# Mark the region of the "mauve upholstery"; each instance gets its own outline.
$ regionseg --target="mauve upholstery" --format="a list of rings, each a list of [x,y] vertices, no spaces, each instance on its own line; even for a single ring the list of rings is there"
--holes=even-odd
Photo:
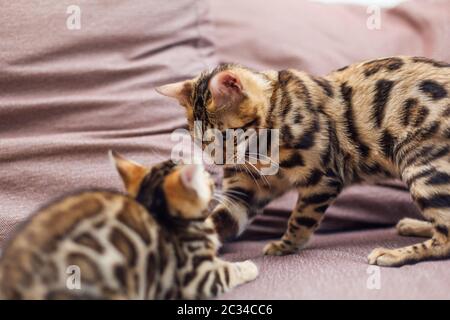
[[[334,4],[325,4],[303,0],[284,0],[281,5],[277,0],[266,0],[263,6],[259,0],[222,0],[216,1],[210,0],[211,17],[215,27],[216,50],[219,60],[237,62],[260,70],[294,68],[321,75],[354,62],[393,55],[413,55],[446,60],[450,57],[448,48],[449,36],[449,20],[450,2],[443,0],[420,0],[408,1],[394,8],[382,8],[380,30],[369,30],[366,25],[370,15],[366,6]]]
[[[195,76],[204,69],[214,65],[212,42],[209,38],[208,7],[206,2],[197,0],[85,1],[81,3],[81,30],[66,29],[66,8],[74,2],[65,0],[26,1],[2,2],[0,15],[0,242],[25,218],[43,204],[75,189],[100,187],[122,190],[121,182],[107,156],[107,150],[112,149],[143,163],[150,164],[169,157],[172,144],[170,137],[172,130],[186,126],[184,112],[176,103],[159,95],[153,90],[155,86]]]
[[[374,248],[379,246],[392,247],[399,247],[413,244],[422,240],[419,238],[401,237],[396,234],[394,229],[371,229],[371,230],[315,235],[308,247],[297,254],[282,257],[262,256],[261,252],[266,242],[262,241],[245,241],[228,244],[224,249],[224,258],[232,261],[253,260],[258,266],[260,273],[257,279],[230,292],[220,298],[227,299],[264,299],[268,300],[287,299],[450,299],[449,282],[450,284],[449,261],[429,261],[397,268],[381,268],[367,265],[367,255]],[[377,281],[369,276],[379,277],[379,290],[371,286]]]

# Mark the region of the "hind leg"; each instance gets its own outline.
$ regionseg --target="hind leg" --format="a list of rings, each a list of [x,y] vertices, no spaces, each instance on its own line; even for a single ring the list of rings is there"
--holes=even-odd
[[[419,233],[427,233],[432,235],[432,238],[422,243],[398,249],[392,249],[378,248],[372,251],[368,258],[370,264],[376,264],[382,266],[400,266],[405,264],[434,259],[442,259],[450,256],[450,241],[449,237],[450,221],[450,167],[448,159],[448,152],[438,152],[440,148],[436,147],[436,149],[413,161],[413,163],[408,165],[403,172],[403,177],[408,184],[412,197],[421,210],[423,215],[430,223],[432,230],[429,230],[427,225],[414,223],[415,231],[419,230]]]
[[[429,222],[415,219],[408,218],[404,218],[397,223],[396,228],[399,235],[406,236],[420,237],[431,238],[433,235],[433,224]]]

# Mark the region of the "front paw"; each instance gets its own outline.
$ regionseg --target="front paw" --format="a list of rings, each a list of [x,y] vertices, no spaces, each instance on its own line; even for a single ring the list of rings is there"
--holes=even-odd
[[[402,266],[404,259],[404,257],[401,250],[397,249],[376,248],[369,254],[368,259],[368,263],[372,265],[376,265],[386,267],[391,267]]]
[[[280,241],[274,241],[266,245],[263,250],[264,255],[272,255],[279,256],[291,254],[296,252],[298,249],[291,246],[289,246],[282,241],[278,240]]]
[[[236,264],[237,267],[241,276],[244,281],[250,281],[256,279],[259,273],[258,269],[256,265],[256,264],[249,260],[245,260],[247,261],[240,262]]]

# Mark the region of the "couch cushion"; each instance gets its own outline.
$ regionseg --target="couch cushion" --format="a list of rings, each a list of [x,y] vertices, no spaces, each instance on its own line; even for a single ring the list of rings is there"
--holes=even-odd
[[[373,13],[367,6],[317,3],[305,0],[285,0],[282,5],[276,0],[266,0],[262,6],[258,0],[211,0],[211,16],[214,22],[217,54],[222,62],[235,62],[259,69],[275,69],[296,68],[320,75],[357,61],[394,55],[408,55],[425,56],[446,61],[450,60],[450,54],[448,50],[448,37],[450,1],[422,0],[408,1],[394,8],[381,8],[380,29],[368,29],[367,22]]]
[[[415,265],[409,265],[398,268],[381,268],[367,264],[367,257],[371,250],[380,246],[391,248],[397,248],[417,243],[424,239],[398,236],[393,229],[371,230],[322,235],[315,235],[309,245],[303,250],[296,254],[279,257],[262,255],[262,250],[266,242],[262,241],[245,241],[228,244],[223,248],[224,253],[223,258],[227,260],[240,261],[251,259],[259,266],[259,277],[254,281],[242,286],[220,297],[224,299],[265,299],[269,300],[280,299],[448,299],[448,289],[450,260],[421,262]],[[379,277],[380,288],[372,286],[377,284],[372,276]]]
[[[169,82],[192,77],[205,68],[214,65],[212,45],[208,35],[208,4],[202,1],[190,0],[168,1],[163,0],[113,1],[84,1],[79,5],[81,29],[69,30],[65,24],[74,12],[67,9],[74,1],[36,1],[19,0],[3,3],[0,12],[0,89],[0,243],[14,226],[39,206],[54,197],[78,188],[93,187],[120,188],[121,184],[107,157],[107,149],[114,149],[142,162],[152,163],[170,155],[170,132],[185,125],[184,111],[177,104],[156,94],[152,87]]]

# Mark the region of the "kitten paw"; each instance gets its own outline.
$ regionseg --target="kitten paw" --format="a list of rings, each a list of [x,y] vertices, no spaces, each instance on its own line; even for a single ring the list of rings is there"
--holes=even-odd
[[[403,265],[404,260],[404,256],[399,249],[376,248],[369,254],[368,259],[368,264],[375,265],[387,267],[394,267]]]
[[[263,250],[264,255],[272,255],[279,256],[291,254],[296,252],[299,249],[288,246],[284,243],[281,241],[275,241],[266,245]]]
[[[424,221],[408,218],[404,218],[399,221],[396,226],[397,233],[400,235],[405,236],[432,237],[433,233],[433,226],[430,222]]]
[[[408,236],[412,233],[411,230],[412,232],[409,221],[413,219],[405,218],[403,219],[402,219],[397,223],[396,228],[397,232],[399,235]]]
[[[250,281],[256,279],[259,273],[258,269],[256,265],[256,264],[249,260],[247,260],[242,262],[236,263],[236,267],[239,269],[241,277],[245,280],[243,281]]]

